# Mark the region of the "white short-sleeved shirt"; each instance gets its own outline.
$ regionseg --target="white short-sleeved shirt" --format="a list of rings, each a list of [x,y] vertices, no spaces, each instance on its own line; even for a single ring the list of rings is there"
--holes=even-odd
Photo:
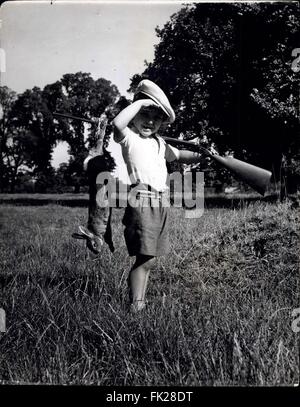
[[[166,161],[170,162],[179,158],[179,150],[176,148],[169,145],[159,136],[154,136],[147,138],[141,136],[136,132],[127,127],[123,132],[125,132],[125,137],[118,143],[121,145],[123,158],[126,164],[128,173],[132,184],[146,184],[158,191],[163,191],[167,189],[167,178],[168,174],[166,165]]]

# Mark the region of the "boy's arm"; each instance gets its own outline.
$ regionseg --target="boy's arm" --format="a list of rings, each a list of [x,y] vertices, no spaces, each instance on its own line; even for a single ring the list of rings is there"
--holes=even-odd
[[[114,127],[114,141],[119,142],[126,136],[126,129],[131,120],[135,117],[142,107],[151,106],[151,105],[158,106],[152,99],[141,99],[134,102],[121,111],[114,119],[112,123]]]
[[[199,163],[201,161],[202,155],[198,153],[186,150],[179,150],[179,154],[178,161],[182,163],[189,164]]]

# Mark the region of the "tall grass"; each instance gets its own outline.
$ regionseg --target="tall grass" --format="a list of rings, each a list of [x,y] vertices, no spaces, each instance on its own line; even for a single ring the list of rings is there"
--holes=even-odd
[[[78,224],[86,223],[87,213],[86,208],[70,208],[53,205],[32,208],[2,205],[0,214],[1,236],[0,307],[5,308],[7,319],[7,332],[0,334],[0,381],[7,382],[66,384],[134,385],[293,385],[299,378],[298,336],[291,329],[291,311],[299,305],[298,265],[299,215],[286,204],[278,205],[258,203],[237,210],[208,210],[201,219],[185,219],[181,209],[171,209],[171,253],[157,260],[157,267],[151,272],[147,308],[139,314],[131,314],[128,309],[126,277],[132,262],[127,256],[121,222],[122,210],[114,210],[113,228],[116,251],[113,255],[105,246],[99,259],[86,258],[85,243],[70,238]]]

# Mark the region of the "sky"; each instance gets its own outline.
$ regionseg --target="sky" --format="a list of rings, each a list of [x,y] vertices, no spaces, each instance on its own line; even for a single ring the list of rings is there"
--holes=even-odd
[[[171,15],[182,8],[182,3],[175,1],[152,1],[52,1],[15,1],[2,4],[0,11],[1,28],[0,33],[1,48],[5,53],[5,72],[1,72],[1,86],[6,86],[19,93],[37,86],[41,88],[60,79],[66,73],[89,72],[94,79],[102,77],[116,85],[122,95],[129,96],[126,91],[129,87],[131,77],[137,73],[142,73],[145,68],[144,61],[152,62],[154,55],[154,46],[158,41],[155,32],[155,26],[162,27],[169,20]],[[68,161],[67,143],[61,143],[54,149],[53,164],[56,168],[60,163]],[[121,148],[112,141],[108,147],[117,162],[118,174],[121,178],[125,168],[121,155]]]

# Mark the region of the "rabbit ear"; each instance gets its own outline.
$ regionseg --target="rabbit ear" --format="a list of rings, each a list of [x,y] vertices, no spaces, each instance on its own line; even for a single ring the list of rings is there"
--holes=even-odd
[[[86,228],[82,226],[80,226],[78,227],[81,235],[85,236],[85,238],[89,238],[90,239],[94,237],[94,234],[92,233]]]
[[[73,232],[72,237],[78,239],[83,239],[87,241],[87,247],[95,254],[100,254],[103,243],[103,239],[102,238],[95,235],[86,228],[82,226],[78,226],[79,230],[80,233],[74,233]]]
[[[78,232],[72,234],[72,237],[76,239],[83,239],[85,240],[92,239],[94,236],[89,230],[82,226],[79,226],[79,233],[76,233]]]

